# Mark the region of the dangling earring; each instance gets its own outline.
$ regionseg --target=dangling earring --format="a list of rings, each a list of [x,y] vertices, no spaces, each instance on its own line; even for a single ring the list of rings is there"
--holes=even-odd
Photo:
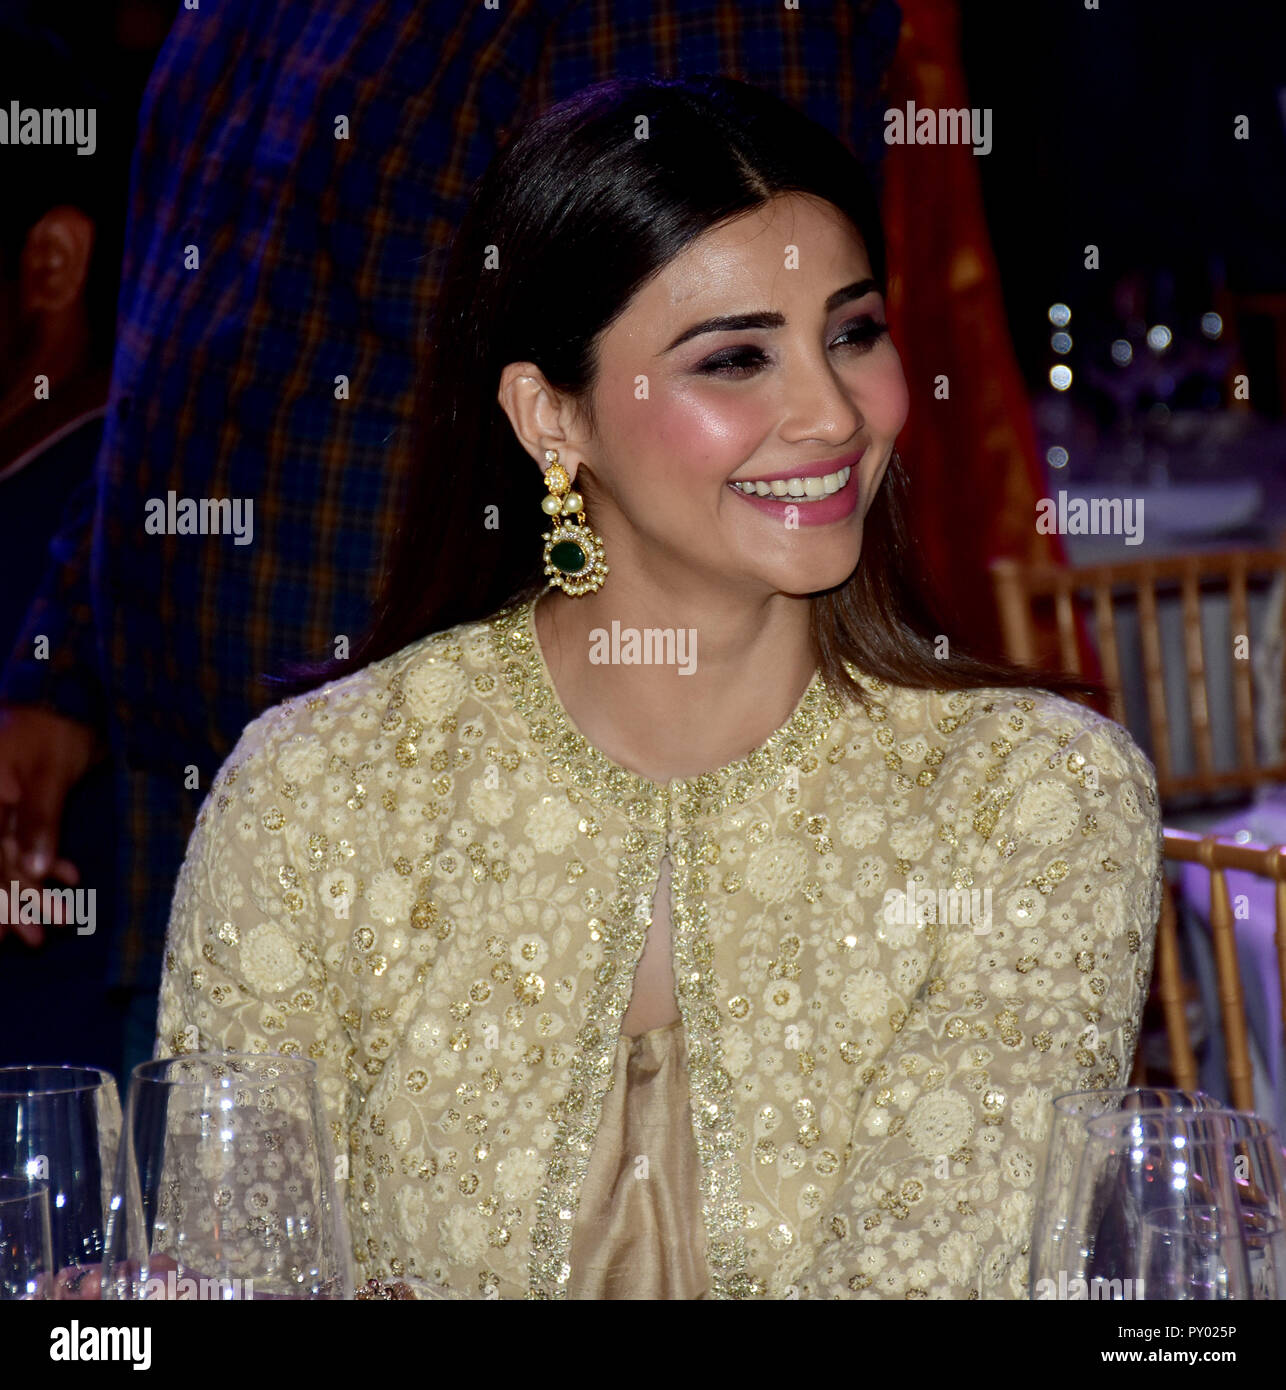
[[[548,466],[544,476],[550,494],[541,500],[542,510],[552,518],[558,518],[551,531],[544,533],[544,571],[552,583],[571,596],[598,591],[610,569],[605,561],[602,540],[585,522],[583,497],[571,489],[571,481],[566,469],[559,463],[557,450],[546,449],[545,456]]]

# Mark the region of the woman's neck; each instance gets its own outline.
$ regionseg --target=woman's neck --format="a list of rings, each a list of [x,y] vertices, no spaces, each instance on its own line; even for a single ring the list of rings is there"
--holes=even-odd
[[[609,590],[614,575],[600,591],[572,599],[556,590],[537,601],[533,619],[542,652],[560,701],[578,730],[608,759],[654,782],[688,779],[724,766],[757,748],[789,718],[810,683],[817,665],[810,637],[808,599],[774,595],[755,605],[700,605],[650,591],[637,594],[621,583]]]

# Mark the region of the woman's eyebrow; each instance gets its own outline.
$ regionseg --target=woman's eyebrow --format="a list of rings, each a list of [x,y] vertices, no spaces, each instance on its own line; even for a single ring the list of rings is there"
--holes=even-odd
[[[742,331],[749,329],[775,329],[785,325],[785,317],[771,310],[713,317],[688,327],[657,355],[661,356],[697,336],[714,332]],[[825,309],[828,314],[842,305],[861,298],[878,287],[872,278],[853,282],[831,294],[825,302]]]

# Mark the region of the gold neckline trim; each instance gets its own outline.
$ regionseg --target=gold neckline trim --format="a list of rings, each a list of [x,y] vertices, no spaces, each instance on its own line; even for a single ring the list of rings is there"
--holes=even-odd
[[[533,741],[541,748],[554,781],[568,781],[592,800],[617,806],[635,819],[665,826],[672,817],[690,822],[747,801],[777,784],[791,766],[805,773],[817,766],[813,751],[842,711],[842,703],[828,690],[819,667],[787,721],[747,755],[709,772],[661,785],[612,762],[581,734],[560,702],[540,647],[534,624],[534,608],[539,596],[503,608],[489,620],[493,642],[510,696],[526,722]]]

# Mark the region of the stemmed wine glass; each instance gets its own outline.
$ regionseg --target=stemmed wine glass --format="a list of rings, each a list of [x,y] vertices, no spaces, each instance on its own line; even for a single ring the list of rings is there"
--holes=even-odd
[[[1227,1214],[1215,1205],[1181,1205],[1159,1207],[1144,1216],[1138,1265],[1146,1298],[1152,1301],[1219,1301],[1231,1297],[1251,1297],[1250,1292],[1229,1293],[1231,1272],[1240,1268],[1237,1257],[1228,1253],[1229,1244],[1236,1240]]]
[[[109,1227],[103,1298],[243,1299],[248,1298],[331,1299],[352,1297],[352,1259],[337,1176],[312,1061],[272,1054],[203,1053],[144,1063],[134,1069]]]
[[[1070,1297],[1249,1300],[1252,1289],[1247,1246],[1235,1181],[1235,1155],[1227,1130],[1207,1122],[1219,1112],[1177,1112],[1171,1109],[1108,1113],[1087,1122],[1087,1139],[1061,1249]]]
[[[1051,1130],[1046,1148],[1044,1164],[1037,1187],[1039,1193],[1032,1233],[1030,1262],[1031,1296],[1037,1299],[1067,1297],[1067,1262],[1063,1255],[1063,1244],[1077,1187],[1080,1165],[1086,1148],[1088,1122],[1103,1115],[1155,1109],[1177,1113],[1222,1110],[1221,1102],[1203,1092],[1166,1088],[1138,1087],[1090,1090],[1066,1093],[1053,1099]]]
[[[1191,1127],[1195,1136],[1221,1140],[1230,1150],[1236,1203],[1233,1214],[1240,1224],[1246,1246],[1251,1282],[1250,1298],[1261,1302],[1286,1299],[1286,1161],[1280,1135],[1271,1122],[1254,1113],[1226,1110],[1192,1118]]]
[[[22,1174],[0,1176],[0,1301],[47,1299],[54,1297],[53,1264],[48,1185]]]
[[[60,1298],[82,1298],[95,1296],[99,1266],[103,1256],[107,1208],[123,1120],[114,1076],[103,1070],[73,1066],[0,1066],[0,1171],[47,1186],[52,1251]]]

